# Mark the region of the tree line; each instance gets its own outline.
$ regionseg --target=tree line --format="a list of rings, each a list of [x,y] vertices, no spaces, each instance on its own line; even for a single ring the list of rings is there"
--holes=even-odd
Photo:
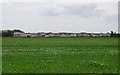
[[[111,31],[111,37],[120,37],[120,33],[118,33]]]
[[[15,30],[17,29],[13,30],[4,30],[0,31],[0,38],[1,36],[4,37],[13,37],[15,32],[20,32],[24,33],[24,31],[20,30]],[[118,33],[111,31],[111,37],[120,37],[120,33]]]
[[[2,30],[2,32],[0,32],[1,35],[0,36],[5,37],[13,37],[15,32],[20,32],[25,33],[23,31],[19,30]]]

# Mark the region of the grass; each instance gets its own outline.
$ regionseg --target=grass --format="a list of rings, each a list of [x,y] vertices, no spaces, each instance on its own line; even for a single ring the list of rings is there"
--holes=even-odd
[[[118,40],[117,38],[105,37],[96,38],[88,37],[82,37],[80,38],[3,38],[2,41],[2,48],[3,46],[2,52],[3,64],[2,62],[3,68],[3,73],[117,73],[118,69]]]

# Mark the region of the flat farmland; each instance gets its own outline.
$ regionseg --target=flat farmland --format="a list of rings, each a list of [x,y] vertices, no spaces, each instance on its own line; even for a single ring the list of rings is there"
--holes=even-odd
[[[106,37],[96,37],[98,38],[92,37],[82,37],[78,38],[3,38],[2,41],[2,64],[3,68],[2,69],[3,73],[117,73],[118,69],[118,38]]]

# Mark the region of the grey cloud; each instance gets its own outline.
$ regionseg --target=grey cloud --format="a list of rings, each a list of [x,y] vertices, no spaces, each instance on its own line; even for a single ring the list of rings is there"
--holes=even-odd
[[[55,16],[59,15],[57,11],[56,13],[56,10],[53,8],[46,7],[42,7],[42,11],[40,7],[40,9],[38,14],[44,16]]]
[[[109,22],[117,22],[118,20],[118,15],[117,14],[113,14],[115,15],[104,16],[104,19]]]
[[[77,15],[84,17],[88,17],[93,16],[91,17],[95,16],[99,16],[103,13],[101,12],[103,11],[95,9],[97,8],[97,5],[93,4],[85,4],[87,5],[78,6],[74,6],[66,8],[69,10],[66,12],[72,15],[76,15],[79,16]]]
[[[96,16],[98,17],[102,15],[103,11],[102,10],[98,10],[97,7],[97,5],[93,3],[89,4],[81,5],[68,5],[70,6],[64,5],[55,5],[55,7],[45,7],[41,8],[44,10],[40,11],[39,10],[39,15],[50,16],[66,15],[71,15],[85,17],[89,17],[93,16],[91,17]],[[60,12],[58,10],[60,9],[62,8],[65,10]],[[55,8],[56,6],[57,8],[58,9]]]

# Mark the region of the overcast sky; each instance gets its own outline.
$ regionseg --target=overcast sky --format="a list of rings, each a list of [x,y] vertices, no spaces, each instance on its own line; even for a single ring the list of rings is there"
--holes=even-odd
[[[91,0],[93,1],[86,0],[82,1],[84,0],[47,0],[4,0],[1,6],[1,2],[0,5],[1,7],[2,5],[2,11],[0,8],[0,10],[2,13],[0,12],[2,15],[2,29],[20,29],[25,31],[26,32],[38,32],[42,31],[47,32],[84,32],[82,31],[91,32],[103,32],[118,31],[118,0],[106,0],[103,2],[102,2],[99,0]]]

